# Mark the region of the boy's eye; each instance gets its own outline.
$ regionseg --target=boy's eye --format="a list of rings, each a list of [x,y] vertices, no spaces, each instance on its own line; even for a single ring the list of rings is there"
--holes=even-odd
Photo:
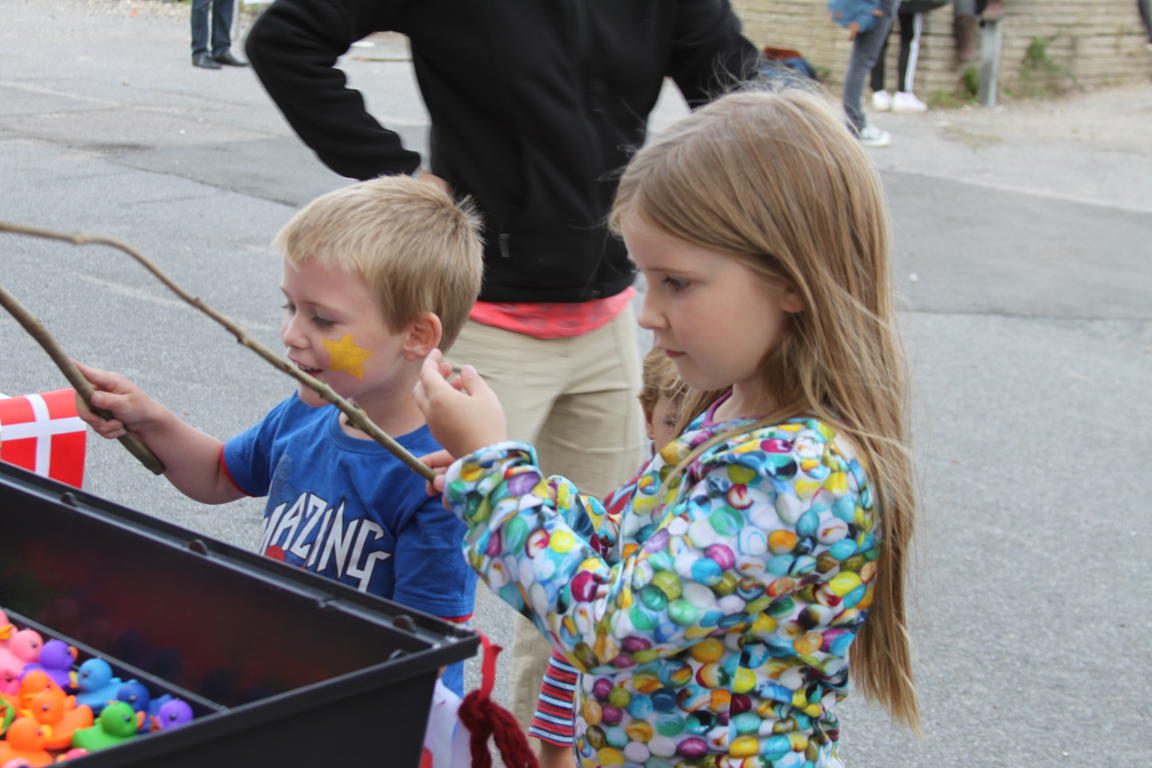
[[[287,302],[280,307],[288,313],[293,313],[295,310],[295,306],[291,302]]]
[[[662,281],[664,285],[674,292],[683,290],[689,286],[689,281],[679,279],[669,276],[665,276]]]
[[[325,328],[330,327],[335,324],[335,321],[323,317],[319,315],[313,315],[312,322],[318,327]]]

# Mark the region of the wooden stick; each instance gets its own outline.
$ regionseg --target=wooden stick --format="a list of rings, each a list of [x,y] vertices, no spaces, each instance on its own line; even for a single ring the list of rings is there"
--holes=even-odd
[[[152,262],[130,246],[116,239],[101,236],[63,233],[0,221],[0,231],[68,242],[77,245],[95,244],[113,247],[127,253],[169,289],[183,300],[211,318],[228,330],[240,344],[250,349],[278,369],[315,391],[324,399],[334,405],[347,416],[349,424],[362,431],[384,447],[408,467],[427,480],[432,480],[436,474],[428,466],[421,462],[369,419],[361,409],[350,403],[331,389],[328,385],[289,364],[262,344],[248,336],[240,326],[199,299],[190,295]]]
[[[91,398],[94,389],[53,337],[35,317],[9,292],[0,285],[0,303],[24,328],[40,345],[48,354],[91,411],[104,419],[114,419],[113,414],[92,404]],[[145,466],[155,474],[163,474],[165,466],[155,455],[135,434],[127,433],[119,438],[121,444]]]

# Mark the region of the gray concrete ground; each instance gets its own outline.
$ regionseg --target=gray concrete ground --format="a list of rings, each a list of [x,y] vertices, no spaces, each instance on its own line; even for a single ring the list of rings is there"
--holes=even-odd
[[[921,739],[896,730],[881,711],[855,697],[844,706],[844,757],[857,768],[901,766],[1145,765],[1151,709],[1147,694],[1151,591],[1145,569],[1152,554],[1149,459],[1152,448],[1152,88],[1146,83],[1050,102],[875,118],[895,136],[892,148],[873,151],[891,203],[903,325],[914,366],[916,451],[923,499],[910,618],[925,725]],[[137,246],[188,288],[278,349],[278,259],[267,244],[297,205],[345,182],[324,169],[296,140],[248,70],[202,71],[189,66],[187,5],[144,0],[0,0],[0,220],[118,237]],[[252,423],[291,389],[290,382],[232,342],[225,331],[183,305],[118,252],[0,236],[0,282],[38,314],[76,358],[126,373],[196,426],[225,438]],[[141,468],[118,445],[92,438],[86,487],[97,494],[248,548],[257,541],[259,502],[208,508],[189,502]],[[341,64],[378,116],[423,148],[425,117],[399,37],[375,36],[371,46],[354,48]],[[63,386],[58,371],[12,320],[0,319],[0,391],[15,394]],[[482,593],[476,625],[506,644],[508,614]],[[660,126],[684,112],[672,95],[654,120]]]

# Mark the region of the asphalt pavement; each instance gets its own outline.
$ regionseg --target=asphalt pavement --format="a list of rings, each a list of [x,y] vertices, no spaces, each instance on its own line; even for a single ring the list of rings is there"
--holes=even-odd
[[[843,706],[845,764],[855,768],[1068,765],[1145,766],[1152,710],[1147,693],[1152,614],[1152,503],[1152,84],[1146,82],[1055,101],[875,117],[895,137],[892,148],[872,150],[891,204],[901,319],[913,365],[915,450],[923,499],[912,584],[911,626],[925,726],[919,739],[896,729],[879,709],[853,696]],[[246,326],[261,342],[278,349],[279,261],[269,242],[299,204],[347,182],[326,170],[296,139],[248,69],[200,70],[189,66],[187,4],[140,0],[0,0],[0,221],[117,237],[137,247],[194,294]],[[256,421],[293,386],[118,252],[0,235],[0,282],[35,312],[75,358],[125,373],[195,426],[225,439]],[[86,489],[242,547],[255,547],[259,534],[260,501],[208,508],[189,501],[141,467],[117,445],[91,437]],[[416,148],[424,148],[426,120],[402,38],[379,34],[341,60],[350,83],[364,92],[370,109]],[[0,317],[0,393],[21,394],[65,385],[47,356],[10,318]],[[501,643],[509,642],[506,609],[482,591],[475,625]],[[683,103],[670,91],[652,121],[657,128],[684,113]]]

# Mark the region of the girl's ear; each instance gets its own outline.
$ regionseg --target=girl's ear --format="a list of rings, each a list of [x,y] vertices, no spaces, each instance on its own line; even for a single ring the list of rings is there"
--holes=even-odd
[[[440,319],[434,312],[422,312],[409,324],[403,348],[404,357],[409,360],[422,360],[436,348],[442,339],[442,325]]]
[[[802,313],[805,309],[803,300],[795,285],[791,282],[787,282],[782,289],[781,302],[781,309],[786,312],[792,314]]]

